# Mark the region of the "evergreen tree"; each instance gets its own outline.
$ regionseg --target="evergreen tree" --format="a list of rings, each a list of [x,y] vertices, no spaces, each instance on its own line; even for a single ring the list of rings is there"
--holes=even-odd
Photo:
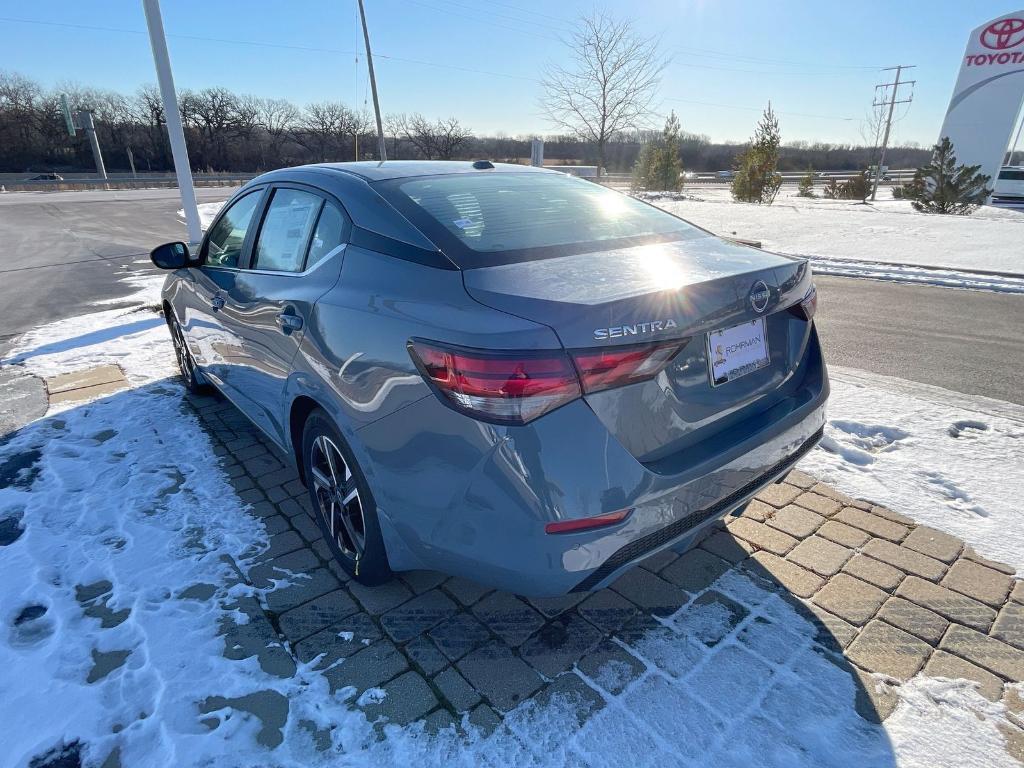
[[[813,198],[816,196],[814,190],[814,173],[813,168],[809,167],[805,175],[800,180],[798,188],[798,196],[808,198]]]
[[[683,169],[680,153],[680,121],[673,111],[667,119],[662,134],[659,138],[644,145],[637,160],[634,170],[634,187],[660,191],[679,191],[683,185],[682,173]]]
[[[778,120],[773,111],[770,102],[757,126],[749,147],[736,160],[735,165],[736,175],[731,186],[734,199],[761,204],[772,204],[781,186],[782,176],[777,172],[779,149],[781,138]]]
[[[979,173],[980,166],[957,165],[952,142],[945,136],[933,149],[933,154],[929,164],[917,170],[912,181],[904,187],[904,196],[911,199],[913,207],[918,211],[945,214],[968,215],[985,202],[993,190],[987,186],[992,177]]]
[[[872,184],[866,172],[861,172],[860,174],[852,177],[840,187],[840,196],[844,199],[859,200],[863,203],[871,193]]]

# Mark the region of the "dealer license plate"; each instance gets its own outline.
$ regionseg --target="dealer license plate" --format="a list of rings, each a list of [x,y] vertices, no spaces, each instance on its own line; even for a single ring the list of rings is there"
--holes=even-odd
[[[713,386],[721,385],[769,365],[769,355],[765,330],[765,318],[760,318],[727,328],[710,331],[707,335],[707,346],[710,378]]]

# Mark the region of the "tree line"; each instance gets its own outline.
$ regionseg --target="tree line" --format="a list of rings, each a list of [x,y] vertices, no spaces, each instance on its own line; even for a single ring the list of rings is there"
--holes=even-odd
[[[299,106],[285,99],[262,98],[215,87],[198,90],[182,90],[178,95],[192,167],[194,171],[253,172],[302,163],[376,158],[378,144],[370,115],[337,101],[322,101]],[[138,171],[169,172],[173,167],[159,91],[150,84],[131,94],[73,85],[52,89],[17,73],[0,71],[0,172],[92,171],[94,167],[89,142],[82,133],[69,137],[59,103],[62,92],[67,95],[72,110],[91,110],[108,171],[126,172],[130,148]],[[388,156],[394,159],[488,159],[526,163],[533,135],[476,135],[456,117],[432,119],[419,114],[388,113],[384,119]],[[550,161],[597,166],[603,140],[604,167],[610,172],[631,172],[644,146],[659,136],[661,131],[630,128],[591,138],[576,131],[545,136],[545,158]],[[780,146],[779,169],[797,171],[810,166],[839,170],[862,169],[871,162],[871,148],[842,143],[796,142]],[[743,144],[713,142],[705,135],[680,132],[679,147],[686,170],[711,171],[731,168]],[[890,148],[890,167],[914,167],[926,161],[930,152],[912,147]]]

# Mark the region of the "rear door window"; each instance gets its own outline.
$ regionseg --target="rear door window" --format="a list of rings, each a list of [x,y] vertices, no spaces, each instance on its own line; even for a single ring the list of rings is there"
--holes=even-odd
[[[275,190],[265,213],[255,246],[253,267],[258,270],[289,272],[301,272],[304,268],[305,257],[312,233],[325,201],[319,196],[305,191],[288,188],[280,188]]]
[[[204,264],[213,267],[237,267],[254,213],[262,195],[262,190],[257,190],[247,194],[232,204],[218,220],[208,235],[205,248]]]
[[[346,242],[348,235],[347,220],[338,208],[330,202],[325,202],[316,225],[309,248],[305,269],[309,269],[322,260],[333,253]]]

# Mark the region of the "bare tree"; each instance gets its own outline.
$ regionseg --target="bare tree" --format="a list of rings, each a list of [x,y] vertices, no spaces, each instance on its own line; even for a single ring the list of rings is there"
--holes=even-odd
[[[354,159],[359,161],[360,155],[366,152],[360,152],[359,147],[360,140],[364,141],[363,146],[368,149],[376,158],[377,151],[375,142],[365,137],[375,137],[375,123],[367,111],[353,111],[347,128],[354,141]]]
[[[290,132],[295,126],[299,117],[299,110],[290,102],[284,99],[254,99],[253,105],[256,115],[256,120],[266,135],[266,152],[261,151],[261,165],[266,168],[268,160],[275,165],[280,164],[283,145],[289,137]]]
[[[571,61],[569,66],[551,65],[544,75],[541,83],[545,92],[540,104],[551,122],[559,128],[568,130],[597,146],[599,173],[605,164],[606,146],[613,137],[626,130],[641,127],[651,113],[656,89],[666,62],[660,58],[657,39],[638,36],[630,22],[617,20],[603,12],[597,11],[580,19],[580,28],[566,44],[569,48]]]
[[[198,149],[195,165],[212,169],[229,170],[231,163],[231,150],[242,139],[247,139],[252,136],[256,123],[256,117],[251,104],[225,88],[215,87],[197,91],[182,91],[179,101],[183,122],[189,134],[190,154],[193,146]]]
[[[158,167],[169,167],[171,160],[165,125],[164,107],[160,92],[155,85],[147,85],[139,88],[132,102],[134,119],[142,134],[143,158],[148,168],[152,168],[154,164]]]
[[[414,146],[425,159],[451,159],[465,142],[472,137],[472,131],[461,125],[455,117],[440,119],[432,123],[417,112],[407,117],[403,115],[396,117],[398,130],[405,139]]]
[[[339,102],[319,102],[307,105],[300,123],[297,138],[300,143],[316,155],[320,162],[326,161],[329,156],[333,159],[342,159],[344,140],[348,137],[355,137],[366,130],[366,116],[350,109]]]
[[[399,159],[399,142],[405,125],[407,120],[405,113],[391,113],[384,116],[383,122],[383,126],[386,136],[392,136],[392,147],[388,154],[391,159]]]
[[[872,158],[871,163],[875,163],[875,156],[880,139],[885,120],[883,105],[873,106],[872,110],[865,113],[865,117],[861,122],[859,128],[859,133],[865,145],[872,148]]]

